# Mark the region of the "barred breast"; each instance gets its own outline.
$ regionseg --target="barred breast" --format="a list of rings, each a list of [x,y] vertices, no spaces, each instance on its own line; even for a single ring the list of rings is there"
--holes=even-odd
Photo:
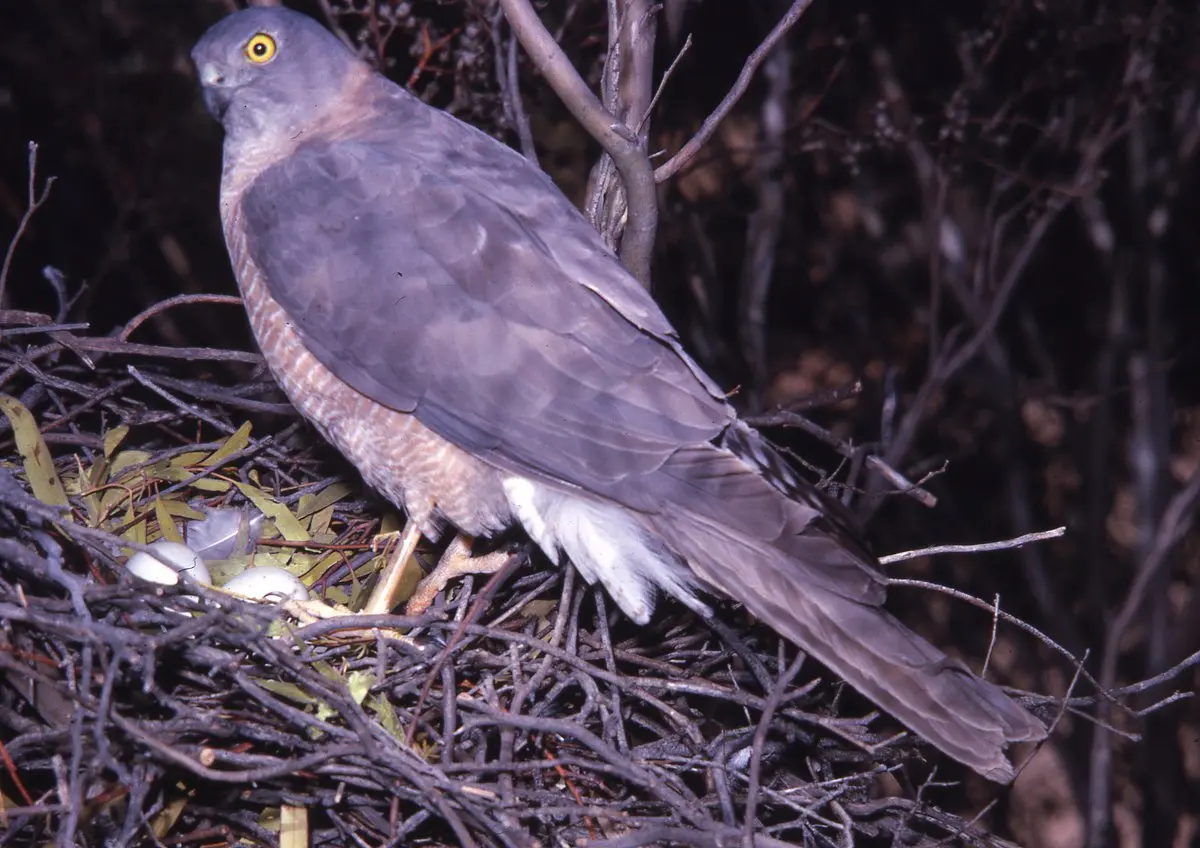
[[[238,221],[241,212],[236,198],[226,194],[223,210],[226,241],[254,335],[271,372],[294,406],[359,470],[366,482],[407,513],[427,538],[439,539],[445,520],[471,536],[491,536],[514,522],[498,472],[429,430],[413,416],[383,406],[344,383],[308,351],[282,307],[271,296],[260,271],[246,247]]]

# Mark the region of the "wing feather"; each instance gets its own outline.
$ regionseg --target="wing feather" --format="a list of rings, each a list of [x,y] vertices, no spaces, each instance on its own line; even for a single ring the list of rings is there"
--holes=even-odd
[[[795,575],[871,604],[884,597],[869,555],[851,542],[840,557],[828,553],[849,538],[824,511],[784,498],[757,470],[715,442],[738,432],[735,415],[718,389],[682,350],[666,318],[591,227],[539,169],[489,137],[404,95],[390,95],[389,109],[348,136],[308,139],[287,159],[262,173],[241,200],[247,245],[268,286],[315,356],[342,380],[379,403],[414,415],[432,431],[503,470],[620,503],[646,514],[685,510],[712,522],[733,522],[741,533],[796,556]],[[404,127],[403,145],[395,143],[396,127]],[[713,584],[736,596],[732,586]]]
[[[355,137],[306,141],[289,158],[263,172],[242,197],[242,215],[249,248],[273,296],[283,307],[314,354],[341,379],[381,404],[410,413],[455,444],[500,464],[599,492],[657,470],[682,445],[709,443],[734,419],[732,411],[679,345],[668,322],[581,216],[537,169],[481,133],[417,109],[400,147],[381,126],[369,122]],[[375,119],[395,129],[399,115]],[[542,236],[554,232],[553,246]]]

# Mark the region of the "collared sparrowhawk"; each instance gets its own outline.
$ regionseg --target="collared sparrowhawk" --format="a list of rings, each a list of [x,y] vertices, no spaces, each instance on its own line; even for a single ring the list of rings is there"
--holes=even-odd
[[[689,356],[656,303],[546,174],[511,148],[411,95],[372,69],[314,20],[282,8],[255,8],[231,15],[210,29],[193,51],[208,107],[226,128],[220,207],[229,253],[257,341],[275,378],[300,412],[429,538],[449,530],[486,538],[518,525],[554,561],[570,560],[588,581],[601,583],[631,620],[647,623],[660,594],[708,616],[703,592],[732,597],[938,748],[993,780],[1012,779],[1006,744],[1045,737],[1043,724],[1003,693],[908,629],[882,608],[885,592],[876,564],[823,494],[791,472],[785,460],[738,417],[723,393]]]

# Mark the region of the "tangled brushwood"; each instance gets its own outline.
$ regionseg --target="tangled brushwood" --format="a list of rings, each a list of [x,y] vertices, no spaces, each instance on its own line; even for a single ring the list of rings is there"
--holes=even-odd
[[[299,832],[313,845],[570,845],[729,844],[753,832],[759,845],[998,844],[979,826],[938,808],[939,789],[906,786],[928,751],[862,705],[766,630],[728,607],[711,625],[674,605],[646,629],[634,627],[566,570],[535,559],[491,595],[460,586],[455,598],[418,620],[399,616],[303,618],[199,585],[161,587],[134,579],[122,566],[130,552],[158,538],[197,538],[194,529],[226,512],[255,517],[240,524],[244,554],[226,545],[213,573],[266,562],[294,571],[324,600],[354,605],[384,552],[370,545],[384,507],[376,500],[352,500],[358,485],[320,476],[308,452],[320,439],[267,398],[267,384],[178,378],[178,364],[157,359],[164,351],[112,339],[86,338],[44,321],[6,338],[1,356],[9,439],[0,476],[0,725],[5,810],[0,844],[272,844]],[[175,356],[253,361],[249,354],[176,349]]]

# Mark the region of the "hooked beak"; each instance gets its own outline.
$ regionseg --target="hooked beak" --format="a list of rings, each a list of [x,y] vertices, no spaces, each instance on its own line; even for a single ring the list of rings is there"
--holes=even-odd
[[[203,90],[204,101],[209,111],[218,121],[222,121],[229,107],[232,97],[232,87],[214,64],[210,63],[200,68],[199,75]]]

